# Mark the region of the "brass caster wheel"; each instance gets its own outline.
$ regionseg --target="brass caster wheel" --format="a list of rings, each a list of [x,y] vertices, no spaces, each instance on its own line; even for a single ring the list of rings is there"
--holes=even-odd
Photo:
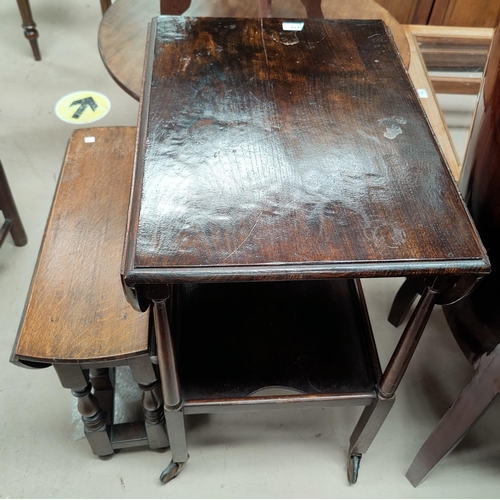
[[[186,462],[182,463],[171,462],[165,470],[161,473],[160,477],[160,481],[164,484],[168,483],[169,482],[177,476],[181,471],[185,464],[185,463]]]
[[[360,455],[351,455],[348,462],[347,471],[348,479],[350,484],[355,484],[357,481],[360,463],[362,456]]]

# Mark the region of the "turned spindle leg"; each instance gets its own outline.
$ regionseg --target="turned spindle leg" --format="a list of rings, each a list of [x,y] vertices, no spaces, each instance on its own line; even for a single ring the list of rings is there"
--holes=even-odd
[[[106,414],[106,421],[107,425],[112,425],[113,421],[114,411],[114,368],[100,368],[98,369],[89,369],[89,377],[95,396],[98,400],[101,408]]]
[[[161,392],[161,384],[157,381],[148,385],[139,384],[139,388],[143,391],[142,403],[145,420],[145,426],[148,438],[150,448],[158,450],[163,449],[169,446],[168,438],[165,426],[165,419],[163,407],[163,400]]]
[[[38,33],[36,29],[36,24],[33,19],[31,10],[29,0],[17,0],[23,23],[22,26],[23,27],[25,36],[29,41],[31,45],[35,60],[40,61],[41,57],[40,51],[38,45]]]
[[[91,393],[92,387],[90,382],[82,389],[72,390],[72,394],[78,398],[78,410],[82,417],[85,434],[94,454],[103,458],[107,458],[114,453],[113,448],[107,430],[106,419],[106,415],[100,406],[98,399]]]

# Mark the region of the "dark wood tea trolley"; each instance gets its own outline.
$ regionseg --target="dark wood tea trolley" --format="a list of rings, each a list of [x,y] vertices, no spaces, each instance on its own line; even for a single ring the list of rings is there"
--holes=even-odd
[[[159,362],[173,460],[160,477],[165,483],[177,475],[188,459],[184,422],[186,414],[278,408],[321,407],[346,404],[366,406],[349,441],[348,480],[355,483],[362,454],[366,452],[394,402],[394,395],[435,303],[451,303],[471,289],[479,276],[490,271],[488,260],[387,28],[382,21],[355,21],[160,17],[152,21],[147,55],[136,159],[122,274],[129,301],[140,310],[153,303]],[[381,372],[359,278],[425,275],[427,286],[385,371]],[[292,395],[259,395],[259,388],[294,388]]]

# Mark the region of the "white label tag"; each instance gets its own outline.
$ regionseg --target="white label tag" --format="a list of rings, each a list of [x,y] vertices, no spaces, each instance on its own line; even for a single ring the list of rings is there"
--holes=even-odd
[[[428,94],[426,90],[427,89],[419,88],[421,89],[417,89],[418,94],[420,98],[428,98]]]
[[[85,143],[95,143],[95,137],[91,136],[87,136],[89,137],[85,137],[84,140]]]
[[[284,31],[302,31],[302,30],[304,26],[304,22],[282,22],[282,27]]]

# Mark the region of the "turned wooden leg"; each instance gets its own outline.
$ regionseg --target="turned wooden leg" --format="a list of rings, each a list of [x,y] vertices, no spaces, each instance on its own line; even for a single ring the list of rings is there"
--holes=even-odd
[[[29,0],[17,0],[18,5],[22,18],[25,37],[28,39],[31,45],[35,60],[39,61],[41,60],[41,56],[37,41],[38,37],[38,33],[36,29],[36,25],[33,19],[31,10]]]
[[[98,400],[101,408],[106,416],[106,425],[113,425],[114,411],[114,398],[115,376],[115,372],[114,368],[101,368],[97,369],[89,369],[89,377],[95,396]]]
[[[104,15],[108,9],[112,4],[111,0],[100,0],[102,15]]]
[[[430,473],[437,464],[458,444],[468,431],[480,417],[500,391],[500,345],[489,355],[482,355],[477,370],[469,383],[432,432],[419,451],[407,472],[406,476],[413,486],[418,486]]]
[[[439,296],[442,292],[447,282],[446,278],[437,278],[431,286],[424,289],[421,298],[414,311],[402,334],[398,344],[382,376],[379,386],[379,393],[383,398],[390,399],[395,393],[407,368],[431,314],[434,306]]]
[[[82,417],[85,434],[94,454],[103,458],[107,458],[114,453],[112,445],[107,431],[106,418],[106,414],[101,408],[98,400],[91,392],[92,387],[90,382],[82,389],[76,389],[72,390],[72,394],[78,398],[78,410]]]
[[[149,445],[151,449],[164,449],[169,446],[169,442],[166,430],[166,426],[163,405],[163,400],[161,392],[161,384],[157,381],[148,385],[139,384],[140,389],[143,391],[142,403],[145,420],[145,426],[148,437]]]
[[[166,299],[153,299],[153,311],[160,375],[167,428],[172,454],[172,461],[159,477],[164,484],[168,482],[179,474],[188,459],[187,445],[184,424],[184,417],[182,409],[182,402],[172,335],[169,324],[167,313]]]
[[[9,231],[10,232],[16,246],[23,246],[27,244],[27,237],[10,189],[6,175],[1,162],[0,163],[0,210],[2,211],[5,218],[5,222],[0,231],[0,247]]]
[[[182,15],[189,8],[191,4],[191,0],[160,0],[160,11],[161,15]]]

